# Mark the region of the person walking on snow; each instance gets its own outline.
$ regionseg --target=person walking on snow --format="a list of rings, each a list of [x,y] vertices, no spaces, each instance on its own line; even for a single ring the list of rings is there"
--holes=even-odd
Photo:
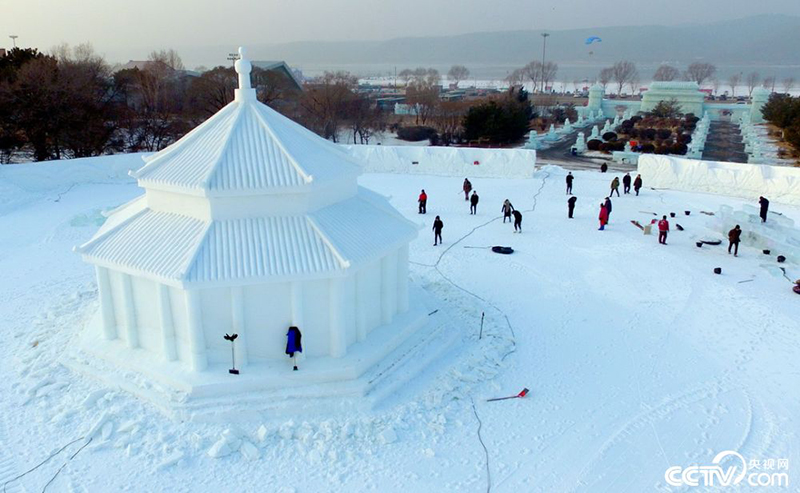
[[[660,244],[665,245],[667,244],[666,241],[669,230],[669,223],[665,214],[658,223],[659,235],[658,239]]]
[[[441,233],[443,228],[443,223],[438,215],[436,217],[433,223],[432,231],[434,232],[435,240],[434,246],[437,246],[439,243],[443,243],[442,237]]]
[[[517,210],[513,210],[514,221],[514,225],[515,233],[521,233],[522,231],[521,227],[522,219],[522,213]]]
[[[479,201],[479,197],[475,190],[474,192],[473,190],[471,197],[470,195],[470,214],[474,216],[477,212],[477,205]]]
[[[615,177],[612,182],[611,185],[611,191],[610,196],[613,196],[614,192],[616,191],[618,197],[620,196],[618,188],[619,188],[620,184],[619,178]]]
[[[574,178],[575,177],[569,171],[568,174],[566,177],[566,194],[568,195],[572,195],[572,189]]]
[[[612,211],[613,207],[612,208],[612,203],[609,197],[606,197],[605,200],[604,205],[606,209],[607,213],[607,215],[606,222],[609,223],[610,221],[610,215]]]
[[[606,207],[604,203],[601,203],[600,206],[599,219],[600,225],[599,230],[602,231],[604,230],[605,226],[608,222],[608,212]]]
[[[568,199],[568,218],[573,218],[573,214],[575,206],[576,200],[577,202],[577,197],[573,196]]]
[[[728,234],[729,242],[728,252],[730,255],[732,248],[734,249],[734,257],[738,256],[738,248],[742,231],[739,225],[736,225],[735,228],[731,229]]]
[[[637,174],[637,176],[633,183],[634,190],[637,197],[639,194],[639,192],[642,187],[642,179],[640,174]]]
[[[418,199],[419,206],[419,210],[418,213],[421,214],[426,214],[426,211],[427,195],[424,189],[422,189]]]
[[[629,173],[625,173],[627,174],[624,176],[622,181],[623,185],[623,192],[624,194],[628,194],[630,193],[631,183],[631,177]]]
[[[513,206],[508,199],[505,199],[505,200],[502,206],[501,210],[503,213],[503,223],[505,223],[507,219],[511,220],[511,215],[513,210],[514,211],[515,210]]]
[[[763,223],[767,221],[767,215],[769,206],[769,202],[765,197],[761,196],[759,197],[760,211],[760,215],[762,222]]]
[[[469,200],[469,194],[471,190],[472,192],[472,185],[470,181],[466,178],[465,178],[462,189],[465,195],[465,201]]]

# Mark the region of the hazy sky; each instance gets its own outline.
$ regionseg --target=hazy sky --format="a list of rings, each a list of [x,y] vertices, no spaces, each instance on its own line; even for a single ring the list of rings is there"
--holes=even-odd
[[[73,44],[89,41],[112,62],[144,58],[150,49],[165,47],[184,48],[189,47],[273,43],[303,40],[357,40],[519,29],[559,29],[637,24],[673,24],[732,19],[762,13],[777,13],[800,15],[800,0],[659,0],[648,2],[640,0],[616,0],[610,3],[593,0],[463,0],[459,1],[427,0],[246,0],[235,2],[207,0],[0,0],[0,46],[10,46],[9,34],[16,34],[20,45],[38,47],[45,50],[62,42]],[[188,59],[188,66],[202,61]]]

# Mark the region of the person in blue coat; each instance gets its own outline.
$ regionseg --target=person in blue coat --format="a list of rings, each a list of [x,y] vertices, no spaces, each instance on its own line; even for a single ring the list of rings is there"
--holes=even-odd
[[[301,341],[302,335],[298,327],[292,325],[287,332],[287,341],[285,353],[293,360],[293,370],[296,371],[298,370],[296,354],[302,352],[302,343]]]

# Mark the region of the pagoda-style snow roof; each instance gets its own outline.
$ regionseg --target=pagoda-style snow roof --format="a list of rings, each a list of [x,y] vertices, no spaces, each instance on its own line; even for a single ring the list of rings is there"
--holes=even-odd
[[[132,174],[144,188],[170,191],[194,195],[250,195],[310,190],[312,186],[359,174],[361,168],[348,154],[337,145],[320,137],[258,101],[249,81],[250,63],[243,59],[237,62],[240,79],[240,86],[233,101],[188,134],[167,148],[146,159],[146,165]]]
[[[380,258],[416,236],[418,228],[393,210],[386,199],[360,188],[356,196],[306,215],[257,217],[220,220],[203,220],[175,213],[156,211],[147,207],[145,197],[124,206],[114,213],[114,222],[110,227],[101,229],[91,240],[76,249],[88,262],[173,285],[234,283],[239,284],[280,281],[302,278],[324,278],[344,274],[345,270]]]

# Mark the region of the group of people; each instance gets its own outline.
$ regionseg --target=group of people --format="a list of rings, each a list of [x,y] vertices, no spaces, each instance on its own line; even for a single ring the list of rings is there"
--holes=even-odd
[[[514,233],[522,233],[522,213],[514,208],[509,200],[505,199],[501,207],[501,211],[503,214],[503,222],[510,221],[513,217]],[[477,207],[480,199],[477,193],[474,189],[469,179],[465,178],[462,187],[465,199],[470,205],[470,215],[477,215]],[[442,231],[445,224],[437,214],[431,227],[434,234],[434,247],[442,243]],[[423,188],[418,198],[418,214],[427,214],[427,204],[428,196]]]

